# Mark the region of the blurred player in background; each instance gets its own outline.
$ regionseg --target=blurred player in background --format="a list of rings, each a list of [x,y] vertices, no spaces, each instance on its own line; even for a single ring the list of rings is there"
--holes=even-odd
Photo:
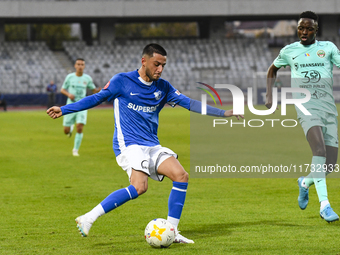
[[[114,109],[115,127],[113,143],[113,147],[118,165],[126,171],[129,177],[130,186],[117,190],[111,194],[89,212],[76,219],[77,225],[82,235],[87,236],[92,225],[97,218],[107,213],[128,201],[136,198],[146,192],[148,187],[148,177],[161,182],[165,175],[173,181],[173,185],[168,202],[168,220],[174,225],[176,236],[174,242],[181,243],[193,243],[193,241],[179,234],[178,226],[185,200],[188,184],[188,174],[177,159],[177,154],[171,150],[160,145],[157,135],[159,113],[166,103],[173,106],[177,104],[194,112],[201,113],[201,102],[189,98],[178,91],[167,81],[160,78],[167,60],[167,54],[164,48],[157,44],[149,44],[143,50],[140,69],[130,72],[116,74],[99,93],[87,97],[76,103],[60,107],[52,107],[46,112],[53,118],[93,107],[107,100],[114,100]],[[227,117],[234,115],[232,110],[227,111],[207,106],[207,115]]]
[[[4,111],[7,111],[7,103],[5,99],[5,97],[0,90],[0,106],[4,108]]]
[[[48,84],[46,89],[48,96],[48,104],[47,108],[49,108],[55,105],[55,100],[57,91],[57,87],[53,80],[51,80],[49,84]]]
[[[61,93],[68,97],[67,104],[73,103],[78,101],[86,96],[87,89],[91,89],[94,94],[100,91],[100,88],[96,88],[91,77],[88,75],[83,73],[85,66],[85,62],[83,58],[78,58],[75,62],[75,66],[76,72],[68,74],[63,84],[61,89]],[[71,137],[75,123],[76,125],[76,132],[74,140],[73,156],[79,156],[78,150],[79,150],[83,137],[83,129],[86,124],[87,120],[87,110],[82,111],[74,113],[65,116],[63,120],[64,133]]]
[[[328,222],[336,221],[340,218],[332,209],[328,200],[326,181],[326,175],[333,171],[336,166],[338,151],[338,139],[337,130],[338,126],[337,117],[337,110],[333,96],[333,73],[332,75],[333,64],[340,68],[340,53],[338,49],[332,42],[326,41],[319,41],[315,40],[318,29],[318,16],[313,12],[307,11],[300,14],[300,18],[298,22],[297,33],[300,41],[286,46],[281,50],[279,55],[268,69],[267,78],[267,91],[266,106],[271,109],[272,103],[272,88],[278,71],[281,67],[289,65],[291,68],[291,87],[304,88],[309,90],[311,95],[311,99],[302,105],[313,115],[305,115],[296,107],[298,119],[304,131],[313,155],[311,163],[311,173],[307,176],[298,178],[299,193],[298,200],[299,207],[303,210],[307,207],[309,199],[309,187],[314,184],[317,192],[320,204],[320,216]],[[306,96],[305,95],[293,95],[297,98]]]

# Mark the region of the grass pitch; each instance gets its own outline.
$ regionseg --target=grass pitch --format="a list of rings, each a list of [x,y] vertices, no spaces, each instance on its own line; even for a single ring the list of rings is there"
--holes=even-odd
[[[12,112],[0,113],[0,218],[0,254],[340,254],[340,222],[328,224],[319,217],[319,205],[314,186],[310,190],[310,203],[305,211],[299,209],[297,203],[298,190],[296,180],[292,178],[280,179],[270,178],[191,178],[180,226],[183,235],[195,241],[193,245],[174,244],[167,249],[152,249],[144,240],[144,228],[151,219],[158,217],[167,218],[167,200],[172,185],[168,178],[161,183],[150,180],[148,192],[135,200],[131,201],[98,219],[92,228],[89,237],[83,239],[78,233],[74,219],[91,209],[109,194],[115,190],[129,185],[127,175],[117,166],[112,148],[113,124],[113,110],[98,108],[89,111],[88,124],[84,130],[84,137],[79,157],[72,157],[73,138],[67,138],[62,132],[62,119],[52,120],[42,111]],[[312,155],[299,126],[283,134],[273,129],[226,129],[226,135],[230,132],[229,146],[234,148],[231,154],[225,153],[235,162],[240,162],[244,165],[252,165],[263,149],[273,152],[271,159],[298,161]],[[179,160],[186,169],[190,170],[190,114],[186,109],[166,108],[161,112],[159,135],[161,144],[174,150],[179,156]],[[327,182],[330,201],[335,212],[340,213],[339,180],[331,177]]]

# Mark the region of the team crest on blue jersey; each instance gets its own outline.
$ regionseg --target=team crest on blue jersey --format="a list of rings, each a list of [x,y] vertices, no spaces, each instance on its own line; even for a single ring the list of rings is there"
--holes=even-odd
[[[317,51],[317,56],[321,58],[324,58],[326,54],[325,51],[321,50]]]
[[[154,92],[155,98],[157,100],[159,100],[161,98],[162,94],[162,92],[160,91],[156,91],[158,92]]]
[[[104,87],[103,89],[107,89],[109,87],[110,83],[110,80]]]

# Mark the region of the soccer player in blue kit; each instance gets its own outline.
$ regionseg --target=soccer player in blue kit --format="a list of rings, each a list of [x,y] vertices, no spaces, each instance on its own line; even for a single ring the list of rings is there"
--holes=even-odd
[[[307,207],[309,200],[309,187],[314,184],[317,192],[320,204],[320,216],[328,222],[339,221],[339,216],[333,211],[328,200],[326,181],[326,175],[330,173],[338,167],[336,164],[338,152],[338,134],[337,110],[333,96],[333,64],[340,68],[340,52],[336,46],[331,42],[327,41],[318,41],[315,39],[318,29],[318,16],[313,12],[307,11],[300,14],[300,18],[298,22],[297,33],[300,41],[285,46],[268,70],[267,77],[267,91],[266,106],[271,109],[272,103],[272,87],[275,81],[277,71],[283,66],[291,66],[291,86],[294,87],[308,89],[311,95],[311,99],[302,105],[313,115],[305,115],[297,108],[297,117],[303,129],[313,154],[311,165],[311,171],[309,175],[305,177],[303,176],[298,179],[299,192],[298,201],[299,207],[303,210]],[[299,98],[299,94],[294,97]]]
[[[177,104],[194,112],[201,113],[201,102],[190,98],[182,94],[167,81],[160,78],[167,60],[167,54],[164,48],[157,44],[148,44],[143,50],[140,69],[130,72],[116,74],[99,93],[84,98],[77,102],[60,107],[52,107],[46,111],[54,119],[67,114],[91,108],[107,100],[114,100],[114,110],[115,128],[113,142],[113,148],[118,165],[128,174],[130,183],[128,187],[116,190],[90,211],[76,219],[77,226],[82,236],[87,237],[90,229],[97,218],[107,213],[128,201],[136,198],[146,192],[148,187],[148,177],[161,182],[165,175],[173,181],[173,186],[168,201],[168,215],[167,220],[172,223],[175,229],[175,243],[193,243],[195,242],[179,234],[178,226],[186,196],[189,176],[177,159],[176,153],[169,149],[160,145],[157,135],[159,113],[166,103],[173,105]],[[207,115],[225,117],[233,116],[233,110],[224,111],[207,105]]]

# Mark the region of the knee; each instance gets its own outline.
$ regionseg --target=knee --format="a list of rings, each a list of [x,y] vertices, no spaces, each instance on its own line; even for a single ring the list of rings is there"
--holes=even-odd
[[[177,175],[175,179],[177,179],[174,181],[179,182],[188,182],[189,178],[189,174],[185,171],[184,170],[181,174]]]
[[[70,128],[64,128],[64,134],[69,134],[70,132]]]
[[[144,183],[139,183],[141,184],[132,184],[135,188],[139,196],[143,194],[147,191],[148,187],[148,185]]]

